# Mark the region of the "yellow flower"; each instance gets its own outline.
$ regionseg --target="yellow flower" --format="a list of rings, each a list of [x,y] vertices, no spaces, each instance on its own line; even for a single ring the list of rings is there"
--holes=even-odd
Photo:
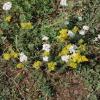
[[[76,53],[72,55],[72,61],[76,63],[79,63],[84,62],[89,60],[84,56],[83,56],[78,53]]]
[[[23,63],[19,63],[19,65],[18,63],[16,67],[19,68],[24,68],[24,64]]]
[[[79,49],[80,52],[86,51],[86,44],[82,45],[80,45],[78,49]]]
[[[9,22],[11,21],[11,16],[10,15],[8,16],[4,19],[4,21]]]
[[[74,62],[70,62],[69,65],[70,67],[74,69],[78,67],[78,64]]]
[[[81,56],[82,62],[88,61],[88,57],[87,59],[86,56]]]
[[[37,70],[41,67],[42,63],[41,61],[37,61],[33,64],[33,68],[37,69]]]
[[[22,23],[21,24],[21,28],[24,29],[32,29],[33,27],[31,22],[24,22]]]
[[[54,71],[56,68],[57,63],[55,62],[49,62],[48,65],[48,70],[50,71]]]
[[[50,52],[45,51],[43,54],[43,56],[49,56],[50,54]]]
[[[10,60],[11,57],[9,53],[4,53],[3,55],[3,59],[6,60]]]
[[[67,34],[68,30],[66,29],[62,29],[59,31],[60,34],[65,33],[63,34]]]
[[[65,55],[68,54],[69,51],[65,48],[63,48],[61,52],[60,51],[59,56]]]
[[[73,27],[72,32],[77,33],[79,30],[80,29],[76,26],[74,26],[74,29]]]
[[[81,39],[78,41],[78,44],[82,44],[84,41],[85,40]]]
[[[72,58],[74,62],[78,62],[76,61],[81,57],[80,53],[74,53],[73,55],[72,53]]]
[[[68,33],[67,35],[68,30],[67,29],[63,29],[59,32],[60,34],[58,37],[58,39],[61,41],[59,42],[64,42],[68,37]]]
[[[59,54],[59,56],[65,55],[69,53],[69,48],[73,45],[69,44],[65,46]]]
[[[18,58],[18,53],[16,52],[12,52],[10,53],[11,57],[12,58]]]

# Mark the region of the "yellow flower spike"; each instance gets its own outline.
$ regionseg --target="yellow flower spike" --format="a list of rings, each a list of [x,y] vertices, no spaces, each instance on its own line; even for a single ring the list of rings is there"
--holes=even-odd
[[[35,63],[34,61],[33,68],[34,68],[38,70],[38,68],[39,70],[42,64],[42,62],[40,61],[36,61]]]
[[[79,30],[80,29],[76,26],[74,26],[74,29],[73,27],[72,32],[77,33]]]
[[[54,71],[56,68],[57,63],[55,62],[49,62],[48,65],[48,70],[50,71]]]
[[[24,22],[22,23],[21,24],[21,28],[24,29],[32,29],[33,27],[31,22]]]
[[[50,52],[45,51],[43,54],[43,56],[49,56],[50,54]]]
[[[11,21],[11,16],[10,15],[8,16],[4,19],[4,21],[9,22]]]
[[[3,59],[6,60],[10,60],[11,57],[9,53],[4,53],[3,55]]]
[[[16,67],[19,68],[24,68],[25,67],[23,63],[19,63],[19,65],[18,63]]]

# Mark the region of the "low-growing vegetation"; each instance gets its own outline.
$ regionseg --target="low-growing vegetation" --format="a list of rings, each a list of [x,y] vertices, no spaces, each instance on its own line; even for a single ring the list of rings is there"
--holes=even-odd
[[[100,98],[100,22],[99,24],[100,18],[100,0],[1,0],[0,3],[0,100],[99,100]]]

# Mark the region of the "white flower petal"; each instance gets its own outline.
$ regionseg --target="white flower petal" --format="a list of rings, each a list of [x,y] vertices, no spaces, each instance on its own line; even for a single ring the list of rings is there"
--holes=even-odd
[[[85,35],[85,31],[84,30],[80,30],[79,33],[81,35]]]
[[[50,50],[50,46],[51,48],[50,44],[43,44],[43,50],[44,50],[49,52]]]
[[[43,36],[42,40],[43,40],[47,41],[49,38],[50,37],[44,36]]]
[[[63,55],[65,56],[61,56],[61,60],[65,62],[69,62],[68,61],[70,57],[69,55]]]
[[[83,30],[88,31],[89,30],[89,26],[84,25],[83,28]]]
[[[69,29],[68,34],[70,37],[74,37],[76,35],[71,31]]]
[[[3,10],[7,10],[6,11],[11,9],[12,5],[12,3],[10,2],[6,2],[5,4],[4,2],[3,9]]]
[[[67,0],[61,0],[60,3],[61,6],[67,6],[68,4],[67,5]]]
[[[100,39],[100,34],[98,34],[98,39]]]
[[[20,54],[20,59],[19,57],[20,61],[21,62],[26,62],[27,61],[27,57],[22,51]]]
[[[71,53],[75,53],[77,48],[77,46],[76,45],[72,45],[69,49],[70,54]]]
[[[78,18],[79,21],[82,21],[82,17],[80,15]]]
[[[98,40],[97,36],[96,38],[95,36],[94,42],[97,42]]]
[[[44,56],[43,59],[43,61],[47,62],[49,58],[48,56]]]

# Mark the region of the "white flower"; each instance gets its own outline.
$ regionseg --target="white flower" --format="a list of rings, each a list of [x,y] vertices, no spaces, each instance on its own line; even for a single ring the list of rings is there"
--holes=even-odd
[[[43,36],[42,39],[43,40],[47,41],[49,38],[47,36]]]
[[[95,36],[94,42],[97,42],[98,40],[97,36],[96,38]]]
[[[100,34],[98,34],[98,39],[100,39]]]
[[[65,21],[64,25],[65,23],[65,25],[69,25],[69,21]]]
[[[20,62],[26,62],[27,61],[27,57],[22,51],[20,54]]]
[[[78,16],[78,20],[81,21],[82,21],[82,16]]]
[[[12,3],[10,2],[6,2],[5,4],[4,2],[3,9],[3,10],[7,10],[6,11],[11,9],[12,5]]]
[[[48,56],[44,56],[43,59],[43,61],[47,62],[49,58]]]
[[[68,4],[67,5],[67,0],[61,0],[60,3],[61,6],[67,6]]]
[[[70,37],[74,37],[76,35],[71,31],[69,29],[68,34]]]
[[[83,28],[83,30],[88,31],[89,30],[89,26],[84,25]]]
[[[77,46],[76,45],[72,45],[69,49],[70,54],[71,53],[75,53],[77,48]]]
[[[51,48],[50,44],[43,44],[43,50],[47,51],[48,53],[50,50],[50,46]]]
[[[68,61],[70,57],[69,55],[63,55],[62,57],[61,55],[61,60],[65,62],[69,62]]]
[[[84,30],[80,30],[79,33],[81,35],[85,35],[85,31]]]

